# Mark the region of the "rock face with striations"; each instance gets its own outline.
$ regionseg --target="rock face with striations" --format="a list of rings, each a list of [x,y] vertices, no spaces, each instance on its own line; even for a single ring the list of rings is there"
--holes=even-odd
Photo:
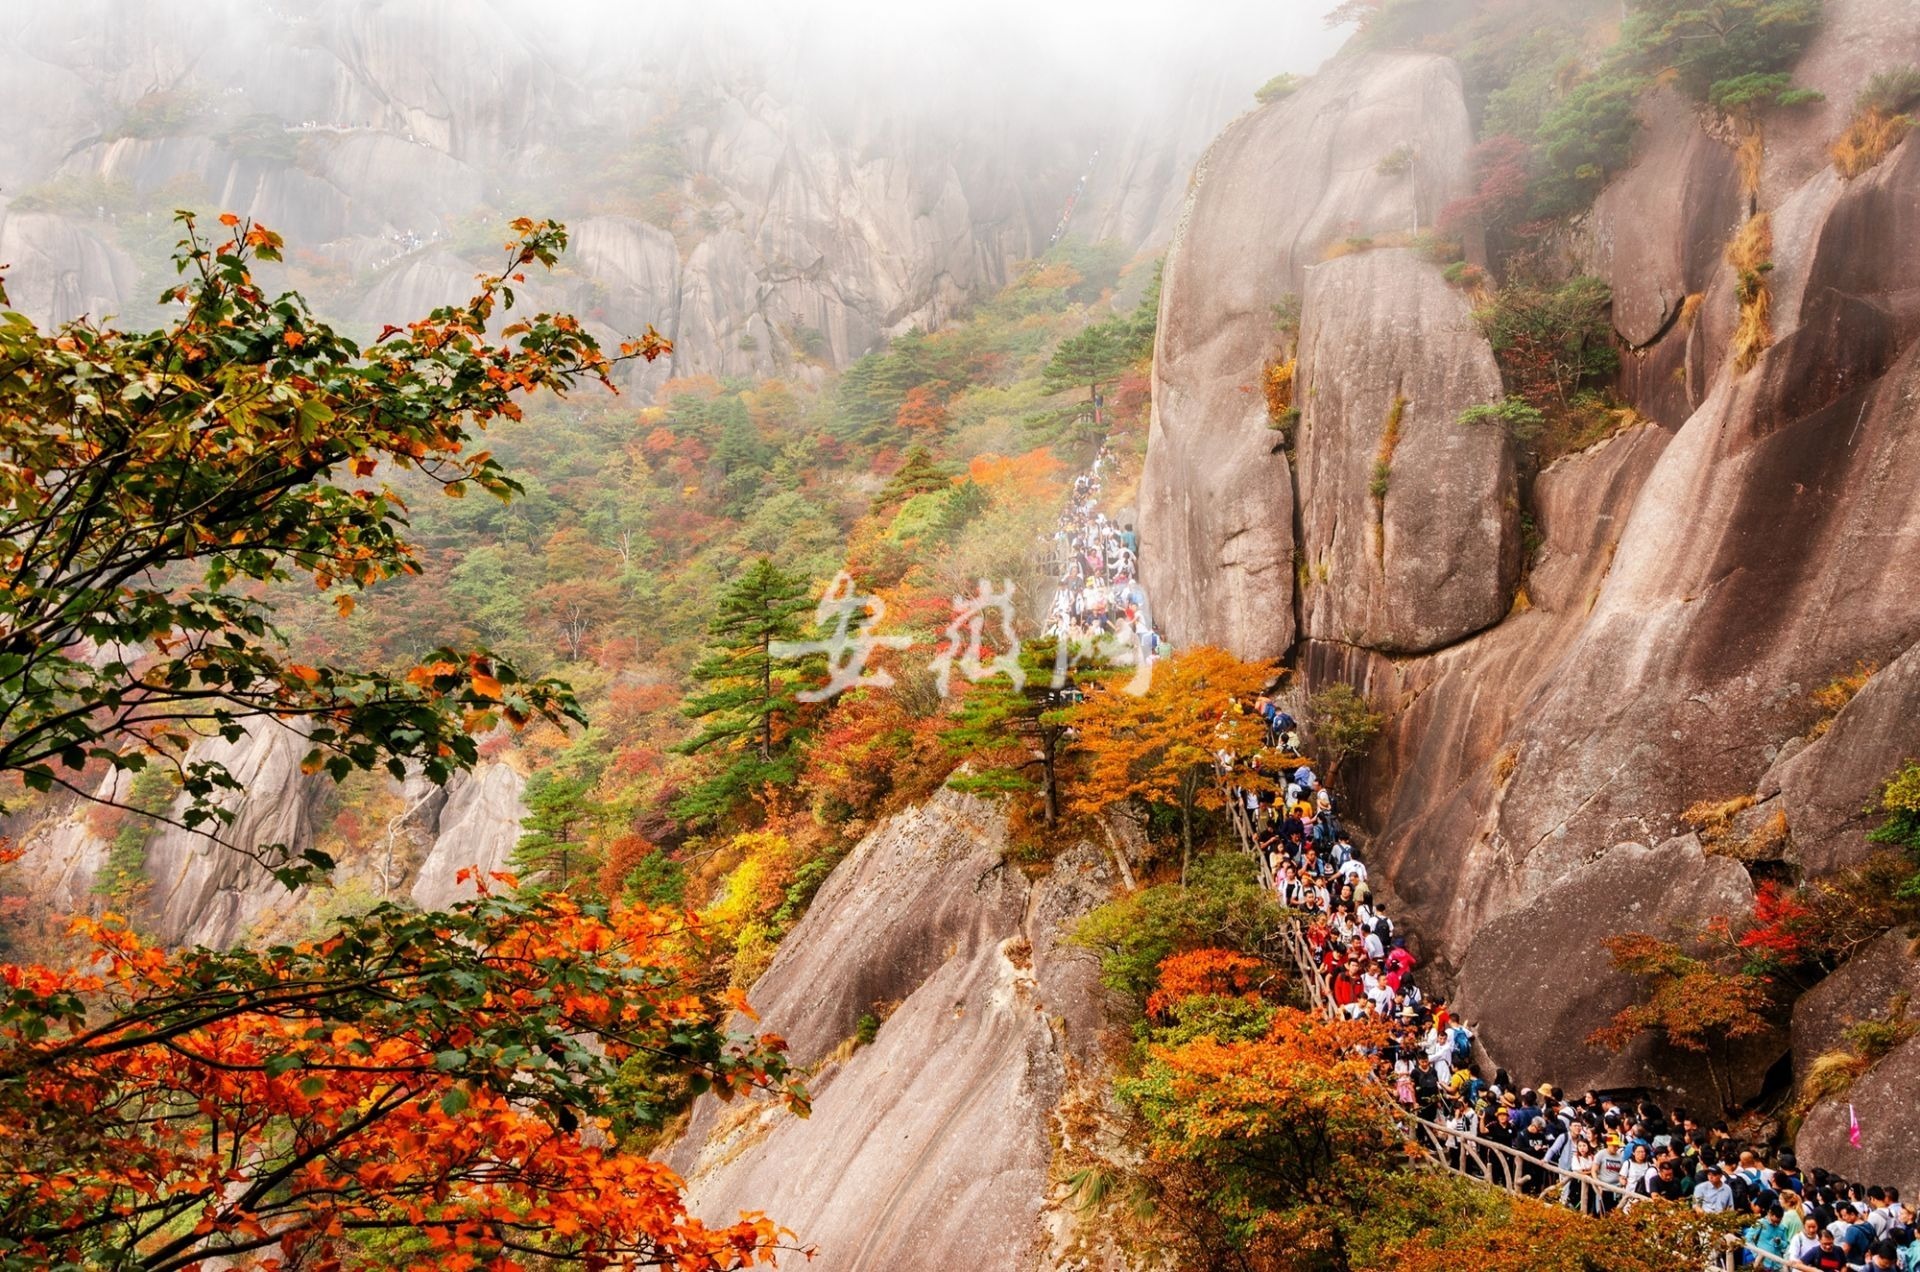
[[[1411,53],[1362,55],[1333,62],[1298,91],[1235,122],[1203,156],[1165,267],[1153,373],[1153,416],[1141,497],[1142,575],[1164,624],[1179,642],[1229,645],[1248,656],[1278,656],[1294,642],[1294,488],[1280,434],[1270,428],[1261,384],[1267,361],[1286,356],[1275,307],[1307,290],[1306,275],[1327,247],[1350,236],[1408,231],[1432,224],[1440,208],[1460,193],[1472,137],[1457,70],[1444,58]]]
[[[504,870],[523,833],[521,824],[528,812],[523,800],[526,781],[510,764],[493,760],[472,771],[454,774],[438,797],[421,792],[430,802],[422,806],[423,827],[433,834],[433,843],[410,891],[415,903],[426,909],[437,909],[477,895],[478,881],[493,872]],[[458,876],[467,869],[474,873],[464,882]]]
[[[162,825],[147,844],[145,873],[151,882],[140,903],[148,928],[163,944],[225,946],[235,943],[253,923],[290,904],[288,892],[251,856],[277,845],[297,854],[313,844],[314,812],[330,783],[323,777],[302,774],[301,763],[311,747],[302,731],[272,722],[258,726],[233,744],[214,737],[197,744],[188,760],[221,763],[239,784],[239,792],[222,800],[235,816],[218,832],[232,847],[217,843],[201,833]]]
[[[1482,927],[1461,967],[1457,991],[1470,1020],[1486,1029],[1487,1013],[1495,1009],[1501,1028],[1484,1034],[1498,1063],[1528,1082],[1548,1080],[1574,1088],[1711,1091],[1718,1079],[1703,1057],[1656,1055],[1645,1037],[1601,1062],[1591,1058],[1583,1038],[1632,1001],[1635,988],[1630,977],[1609,967],[1602,939],[1634,930],[1668,937],[1688,933],[1701,913],[1733,913],[1752,909],[1753,887],[1744,870],[1730,858],[1706,856],[1692,835],[1654,847],[1623,843],[1557,882],[1552,896],[1512,910]],[[1733,1047],[1731,1055],[1712,1057],[1734,1089],[1754,1087],[1785,1048],[1784,1038],[1774,1035]],[[1562,982],[1569,950],[1581,955],[1579,993],[1569,994]],[[1517,1011],[1504,1010],[1506,1003],[1524,1005]]]
[[[1532,606],[1451,625],[1453,644],[1387,622],[1393,549],[1376,576],[1338,578],[1341,561],[1363,560],[1381,521],[1352,490],[1360,458],[1380,436],[1382,388],[1357,335],[1333,346],[1356,365],[1342,380],[1359,432],[1337,474],[1320,466],[1313,421],[1329,390],[1304,346],[1296,400],[1307,416],[1297,473],[1252,445],[1260,364],[1280,343],[1256,330],[1256,312],[1303,277],[1288,210],[1340,201],[1358,227],[1376,229],[1377,206],[1351,174],[1371,168],[1392,131],[1355,141],[1337,173],[1298,158],[1317,131],[1313,91],[1338,74],[1344,101],[1392,92],[1408,110],[1431,97],[1358,57],[1327,71],[1298,96],[1235,126],[1209,152],[1168,267],[1143,513],[1143,572],[1173,643],[1219,642],[1250,658],[1292,650],[1309,690],[1337,679],[1356,685],[1390,715],[1385,736],[1348,780],[1376,833],[1372,858],[1401,895],[1438,978],[1458,977],[1460,1002],[1503,1064],[1552,1059],[1555,1076],[1575,1087],[1621,1075],[1624,1062],[1576,1042],[1619,1004],[1590,914],[1635,923],[1631,903],[1659,901],[1661,921],[1688,930],[1751,905],[1738,887],[1693,885],[1739,869],[1679,847],[1680,812],[1698,801],[1756,796],[1756,819],[1785,813],[1792,859],[1817,872],[1860,858],[1879,785],[1904,758],[1919,755],[1920,531],[1920,253],[1920,145],[1909,139],[1872,171],[1848,182],[1831,169],[1801,122],[1782,121],[1749,204],[1732,155],[1684,110],[1660,110],[1574,240],[1578,266],[1613,286],[1615,326],[1629,346],[1621,387],[1648,420],[1543,472],[1527,495],[1538,538],[1526,582]],[[1872,71],[1913,61],[1915,9],[1891,0],[1834,0],[1801,78],[1846,104]],[[1341,306],[1377,326],[1413,314],[1394,352],[1445,348],[1456,362],[1474,362],[1446,332],[1456,315],[1408,299],[1409,280],[1384,261],[1342,281]],[[1751,206],[1769,215],[1771,340],[1748,368],[1729,355],[1740,302],[1724,246]],[[1538,995],[1511,993],[1501,948],[1515,929],[1581,936],[1538,944],[1535,975],[1576,1040],[1544,1041]],[[1814,689],[1864,663],[1880,669],[1824,736],[1811,740]],[[1302,342],[1343,315],[1317,313],[1315,290],[1339,262],[1311,267]],[[1393,457],[1384,511],[1421,478]],[[1298,631],[1289,604],[1296,539],[1305,586]],[[1431,596],[1461,582],[1429,573],[1413,586]],[[1316,595],[1318,554],[1329,553],[1328,596]],[[1244,538],[1260,543],[1253,561],[1233,550]],[[1475,565],[1482,605],[1491,575]]]
[[[1295,391],[1303,407],[1296,442],[1304,637],[1396,653],[1421,652],[1452,643],[1497,621],[1509,609],[1520,566],[1519,507],[1511,442],[1499,424],[1460,424],[1463,409],[1501,397],[1500,372],[1463,296],[1443,280],[1438,269],[1405,249],[1356,253],[1309,270]]]
[[[1090,1049],[1100,996],[1092,958],[1059,943],[1066,925],[1106,896],[1114,882],[1104,854],[1085,842],[1061,856],[1049,877],[1031,883],[1003,858],[1005,817],[996,806],[948,791],[874,829],[835,871],[751,994],[763,1027],[788,1037],[797,1064],[815,1064],[813,1116],[803,1121],[762,1102],[701,1102],[671,1161],[686,1176],[695,1212],[717,1222],[744,1208],[762,1209],[818,1252],[811,1265],[830,1272],[906,1267],[1011,1268],[1031,1265],[1046,1242],[1042,1221],[1049,1185],[1051,1115],[1068,1082],[1068,1054]],[[886,1016],[870,1046],[852,1042],[861,1016]]]

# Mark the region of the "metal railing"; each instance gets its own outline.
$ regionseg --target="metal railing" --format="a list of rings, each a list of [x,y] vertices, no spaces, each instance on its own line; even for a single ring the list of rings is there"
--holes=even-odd
[[[1479,1135],[1409,1113],[1402,1122],[1412,1141],[1425,1150],[1424,1161],[1476,1182],[1522,1196],[1541,1198],[1558,1186],[1561,1204],[1595,1216],[1655,1199],[1590,1174],[1572,1171]],[[1342,1015],[1329,977],[1315,954],[1302,916],[1291,910],[1280,936],[1280,951],[1292,963],[1315,1012],[1332,1021]],[[1270,894],[1276,888],[1271,866],[1259,846],[1250,816],[1227,770],[1217,774],[1240,849],[1253,859],[1262,885]],[[1730,1271],[1746,1266],[1790,1270],[1795,1264],[1741,1239],[1729,1237],[1726,1251],[1711,1258],[1708,1267]]]

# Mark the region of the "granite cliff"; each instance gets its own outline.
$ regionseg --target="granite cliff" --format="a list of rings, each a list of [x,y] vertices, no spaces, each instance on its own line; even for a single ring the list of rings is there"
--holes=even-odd
[[[1287,657],[1309,687],[1347,680],[1390,714],[1384,742],[1355,776],[1374,848],[1434,964],[1501,1064],[1575,1087],[1647,1082],[1644,1055],[1589,1051],[1578,1040],[1627,1000],[1595,942],[1617,930],[1685,931],[1751,907],[1754,885],[1743,863],[1704,851],[1678,818],[1696,800],[1752,799],[1751,820],[1785,816],[1788,865],[1815,876],[1865,855],[1866,807],[1899,761],[1920,751],[1915,653],[1920,637],[1920,442],[1914,428],[1920,352],[1914,237],[1920,212],[1920,150],[1911,142],[1849,181],[1824,153],[1864,78],[1920,51],[1920,12],[1891,0],[1836,0],[1795,74],[1831,104],[1773,127],[1747,185],[1724,132],[1666,92],[1645,100],[1633,159],[1562,243],[1569,268],[1606,279],[1624,364],[1618,388],[1639,421],[1540,472],[1527,495],[1536,543],[1522,578],[1512,455],[1456,418],[1463,406],[1499,398],[1499,375],[1462,299],[1413,251],[1346,249],[1429,221],[1473,140],[1456,72],[1447,58],[1414,52],[1343,57],[1298,92],[1234,124],[1203,159],[1166,267],[1142,519],[1144,575],[1172,641],[1219,643],[1247,657]],[[1730,354],[1739,304],[1728,242],[1757,213],[1770,228],[1771,343],[1748,364]],[[1812,732],[1811,691],[1861,663],[1880,669],[1824,732]],[[1270,429],[1260,383],[1265,364],[1296,355],[1293,438]],[[1778,1039],[1743,1060],[1739,1085],[1751,1095],[1786,1048]],[[1297,336],[1273,317],[1290,295],[1301,298]],[[1817,1112],[1807,1134],[1831,1138],[1831,1116]]]

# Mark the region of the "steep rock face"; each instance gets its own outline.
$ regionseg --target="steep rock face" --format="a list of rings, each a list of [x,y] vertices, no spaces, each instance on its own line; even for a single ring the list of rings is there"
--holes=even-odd
[[[456,774],[448,783],[443,797],[436,799],[422,791],[426,808],[438,803],[432,822],[434,840],[411,889],[412,899],[424,909],[437,909],[478,894],[476,880],[483,881],[489,873],[505,870],[514,847],[518,844],[527,810],[522,798],[527,781],[511,765],[496,760],[468,773]],[[472,869],[475,875],[463,883],[459,878],[460,871]]]
[[[1914,936],[1904,929],[1893,929],[1858,949],[1844,965],[1794,1002],[1792,1020],[1792,1043],[1796,1072],[1804,1076],[1819,1055],[1847,1045],[1845,1031],[1851,1023],[1886,1016],[1895,1000],[1904,995],[1915,1008],[1920,1008],[1920,961],[1913,954]]]
[[[1389,653],[1414,653],[1449,644],[1498,620],[1508,609],[1520,564],[1516,476],[1511,444],[1499,425],[1461,425],[1456,417],[1469,406],[1500,398],[1500,373],[1464,299],[1433,267],[1405,249],[1354,254],[1308,270],[1296,392],[1304,405],[1296,445],[1306,638],[1350,643]]]
[[[1377,54],[1336,61],[1294,94],[1237,121],[1205,153],[1165,267],[1153,376],[1153,415],[1141,499],[1143,575],[1162,625],[1176,642],[1225,644],[1249,656],[1277,656],[1293,643],[1293,491],[1287,460],[1268,424],[1261,386],[1265,362],[1284,353],[1273,306],[1304,289],[1306,271],[1329,245],[1347,236],[1410,230],[1432,223],[1440,207],[1460,192],[1472,138],[1457,72],[1446,59],[1416,54]],[[1405,152],[1406,164],[1383,163],[1392,152]]]
[[[650,322],[676,341],[671,363],[636,372],[645,386],[671,375],[806,375],[859,358],[893,333],[943,323],[971,298],[1006,282],[1011,264],[1043,251],[1070,194],[1077,235],[1115,235],[1136,249],[1166,233],[1198,150],[1245,101],[1243,81],[1196,75],[1197,89],[1114,90],[1115,110],[1085,100],[1046,118],[1001,94],[978,93],[965,110],[927,104],[924,84],[853,93],[833,75],[806,75],[730,36],[724,24],[663,40],[649,14],[602,14],[591,24],[530,24],[504,3],[358,1],[309,9],[187,5],[178,0],[83,0],[0,16],[0,101],[37,125],[0,143],[0,189],[31,192],[58,226],[33,231],[51,250],[15,252],[13,287],[22,310],[42,322],[84,310],[151,318],[172,207],[238,211],[282,232],[293,251],[287,273],[329,317],[368,330],[462,297],[512,215],[559,216],[583,232],[562,276],[535,282],[528,300],[569,306],[606,339],[634,336]],[[124,242],[154,278],[92,265],[75,291],[81,253],[59,236]]]
[[[1920,1039],[1909,1039],[1855,1082],[1841,1100],[1823,1102],[1810,1110],[1796,1137],[1795,1146],[1800,1160],[1813,1163],[1834,1163],[1847,1177],[1895,1183],[1906,1191],[1920,1175],[1920,1140],[1914,1136],[1915,1115],[1913,1093],[1920,1081]],[[1861,1139],[1858,1149],[1850,1141],[1850,1114],[1860,1123]]]
[[[1823,93],[1823,99],[1779,113],[1767,121],[1767,145],[1759,193],[1762,207],[1773,207],[1829,164],[1829,146],[1848,124],[1857,93],[1874,73],[1914,64],[1914,51],[1920,48],[1920,9],[1904,0],[1824,0],[1822,27],[1794,70],[1795,83]]]
[[[44,908],[53,915],[85,914],[97,907],[93,889],[108,861],[113,844],[99,832],[98,806],[78,802],[70,811],[30,828],[20,845],[21,853],[16,869],[24,895],[44,900]],[[125,775],[110,773],[95,789],[95,796],[104,799],[121,799],[129,783]]]
[[[1911,1188],[1920,1177],[1920,1151],[1915,1141],[1914,1083],[1920,1080],[1920,1038],[1908,1038],[1834,1099],[1820,1102],[1808,1111],[1795,1143],[1804,1161],[1820,1164],[1842,1163],[1847,1176]],[[1896,928],[1861,948],[1847,963],[1794,1004],[1793,1039],[1796,1072],[1805,1074],[1819,1054],[1847,1046],[1844,1029],[1855,1021],[1886,1017],[1893,1003],[1904,995],[1910,1016],[1920,1003],[1920,959],[1916,959],[1913,934]],[[1850,1141],[1850,1113],[1858,1119],[1862,1138],[1857,1149]]]
[[[1612,284],[1612,323],[1624,344],[1621,390],[1640,412],[1675,430],[1700,406],[1707,390],[1709,369],[1724,348],[1731,326],[1723,321],[1702,322],[1701,303],[1720,269],[1727,243],[1748,210],[1733,150],[1707,133],[1697,109],[1669,87],[1652,93],[1639,110],[1642,130],[1635,143],[1633,164],[1602,192],[1584,223],[1576,245],[1582,268]],[[1711,315],[1723,315],[1728,301],[1723,296]]]
[[[228,946],[272,930],[301,905],[305,893],[289,893],[258,860],[276,844],[296,854],[311,846],[333,785],[327,777],[299,772],[309,748],[303,732],[277,723],[263,723],[232,744],[214,737],[197,742],[185,761],[223,763],[242,788],[221,801],[235,816],[217,831],[224,843],[197,832],[156,823],[144,846],[145,888],[134,895],[134,914],[141,930],[163,944]],[[393,833],[407,832],[429,847],[408,891],[422,908],[439,908],[475,894],[474,884],[456,881],[460,870],[473,866],[480,874],[503,869],[522,832],[524,779],[510,764],[495,759],[438,787],[417,777],[400,785],[401,811]],[[26,831],[13,879],[42,913],[64,915],[98,909],[104,900],[92,892],[112,849],[112,827],[122,815],[82,802]],[[365,861],[341,864],[341,879],[385,868]],[[98,792],[113,798],[128,779],[108,776]],[[405,874],[404,862],[394,862],[396,873]]]
[[[240,792],[224,801],[235,817],[218,832],[231,848],[194,831],[162,825],[147,845],[146,870],[150,885],[141,903],[146,926],[163,944],[225,946],[235,943],[256,920],[291,903],[289,893],[249,855],[277,845],[298,853],[312,844],[313,814],[327,779],[301,774],[300,764],[310,748],[302,731],[268,722],[232,744],[215,737],[196,744],[187,760],[220,762],[239,784]]]
[[[1586,917],[1620,843],[1659,844],[1618,869],[1616,906],[1673,892],[1670,921],[1684,929],[1745,905],[1737,889],[1692,886],[1704,868],[1676,836],[1679,812],[1697,801],[1753,794],[1787,814],[1795,859],[1817,870],[1858,857],[1878,786],[1899,759],[1920,752],[1920,686],[1913,682],[1920,582],[1920,438],[1911,425],[1920,390],[1919,147],[1910,142],[1856,181],[1794,158],[1784,122],[1761,184],[1771,241],[1771,343],[1745,371],[1729,356],[1739,308],[1723,241],[1745,208],[1728,157],[1685,116],[1654,121],[1631,168],[1601,198],[1579,251],[1614,288],[1619,331],[1649,348],[1631,357],[1622,386],[1655,421],[1555,466],[1535,482],[1531,508],[1542,539],[1526,583],[1534,605],[1437,652],[1407,657],[1391,634],[1353,642],[1358,626],[1316,627],[1315,606],[1361,607],[1358,597],[1306,598],[1298,659],[1308,688],[1345,679],[1390,713],[1388,731],[1363,767],[1343,776],[1378,832],[1374,848],[1439,976],[1461,975],[1460,1002],[1502,1063],[1547,1056],[1529,1012],[1493,975],[1515,922],[1542,932],[1589,934]],[[1168,309],[1148,470],[1144,572],[1175,641],[1223,641],[1245,656],[1281,651],[1296,635],[1271,602],[1186,582],[1223,536],[1211,511],[1221,480],[1199,463],[1252,417],[1242,394],[1262,351],[1236,352],[1182,380],[1169,360],[1182,322],[1199,348],[1247,308],[1248,273],[1282,288],[1296,269],[1226,226],[1212,275],[1177,272],[1210,251],[1196,242],[1213,173],[1201,173],[1185,234],[1168,264]],[[1820,80],[1825,48],[1868,70],[1912,60],[1911,6],[1850,0],[1834,4],[1804,79]],[[1583,935],[1538,946],[1539,973],[1565,1026],[1582,1035],[1618,1006],[1617,986],[1592,975],[1601,954]],[[1807,744],[1812,691],[1862,661],[1883,668],[1823,739]],[[1256,172],[1298,140],[1275,136],[1249,156],[1236,129],[1213,150]],[[1300,481],[1299,525],[1314,526],[1318,483]],[[1849,83],[1815,83],[1847,102],[1866,74]],[[1366,542],[1345,516],[1328,535]]]
[[[961,1266],[1027,1267],[1042,1244],[1041,1215],[1048,1184],[1050,1114],[1066,1083],[1066,1055],[1080,1021],[1097,1019],[1093,961],[1058,942],[1063,927],[1104,896],[1113,883],[1104,855],[1086,843],[1062,855],[1051,876],[1031,885],[1002,860],[1004,816],[992,805],[947,791],[874,830],[830,878],[751,995],[764,1027],[789,1037],[798,1063],[815,1063],[813,1115],[803,1121],[757,1101],[726,1108],[704,1099],[671,1161],[686,1177],[695,1211],[715,1221],[745,1208],[762,1209],[819,1251],[812,1265],[831,1270]],[[862,1014],[894,1005],[871,1046],[845,1046]]]
[[[127,255],[94,231],[67,218],[49,214],[11,211],[6,201],[0,199],[0,265],[9,266],[5,279],[11,308],[37,319],[58,323],[89,315],[97,319],[118,311],[138,275]]]
[[[1865,836],[1880,821],[1860,792],[1877,792],[1880,783],[1913,755],[1917,735],[1911,715],[1920,698],[1920,647],[1911,648],[1869,680],[1818,739],[1786,756],[1769,768],[1756,787],[1768,812],[1777,809],[1786,815],[1798,864],[1811,873],[1822,873],[1864,859],[1873,847]]]

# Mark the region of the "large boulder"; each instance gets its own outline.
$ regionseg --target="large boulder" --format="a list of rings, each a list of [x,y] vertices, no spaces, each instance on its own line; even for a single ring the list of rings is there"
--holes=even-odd
[[[1907,1196],[1920,1187],[1920,1137],[1917,1133],[1913,1092],[1920,1087],[1920,1038],[1909,1039],[1855,1082],[1842,1099],[1820,1103],[1809,1111],[1796,1136],[1795,1148],[1802,1163],[1822,1166],[1848,1179],[1899,1186]],[[1851,1121],[1859,1123],[1860,1142],[1857,1148],[1851,1143]]]
[[[1556,882],[1551,890],[1478,929],[1460,966],[1457,1007],[1477,1028],[1498,1062],[1527,1084],[1545,1080],[1572,1088],[1647,1088],[1667,1091],[1717,1107],[1716,1081],[1703,1059],[1688,1053],[1659,1053],[1645,1037],[1617,1054],[1585,1045],[1585,1036],[1635,999],[1640,990],[1631,977],[1613,968],[1602,940],[1634,931],[1684,941],[1697,933],[1703,916],[1744,914],[1752,909],[1753,889],[1743,869],[1731,859],[1704,855],[1697,840],[1690,835],[1652,848],[1624,842]],[[1773,1036],[1739,1046],[1721,1063],[1736,1098],[1756,1094],[1766,1071],[1784,1051],[1784,1039]]]
[[[1920,959],[1914,956],[1915,935],[1904,928],[1894,928],[1858,949],[1846,963],[1794,1002],[1792,1018],[1792,1045],[1795,1075],[1803,1080],[1821,1054],[1847,1047],[1846,1028],[1859,1021],[1885,1017],[1898,998],[1908,999],[1913,1013],[1920,1016]]]
[[[1303,291],[1307,270],[1330,245],[1349,237],[1431,227],[1439,209],[1461,192],[1472,135],[1457,71],[1449,60],[1419,53],[1357,55],[1331,64],[1298,91],[1239,120],[1216,141],[1200,163],[1165,269],[1153,376],[1154,402],[1147,464],[1141,488],[1142,573],[1162,626],[1173,642],[1220,644],[1247,658],[1284,653],[1294,640],[1293,480],[1277,433],[1270,429],[1261,386],[1266,362],[1288,355],[1274,306]]]
[[[1465,408],[1501,398],[1500,372],[1463,296],[1443,280],[1437,268],[1406,249],[1353,254],[1308,270],[1296,392],[1303,407],[1296,446],[1305,637],[1395,653],[1417,653],[1448,645],[1499,620],[1509,609],[1520,568],[1519,504],[1512,443],[1499,423],[1462,425],[1457,418]]]
[[[1005,816],[995,806],[948,791],[876,828],[836,870],[751,994],[763,1026],[791,1039],[795,1061],[814,1065],[812,1117],[802,1120],[760,1100],[724,1107],[705,1097],[669,1160],[687,1177],[690,1205],[709,1220],[728,1219],[743,1208],[762,1209],[818,1251],[810,1265],[839,1272],[884,1267],[1026,1267],[1044,1239],[1054,1109],[1067,1085],[1070,1053],[1090,1056],[1099,990],[1090,957],[1060,942],[1074,919],[1109,894],[1114,882],[1105,854],[1086,842],[1064,852],[1050,875],[1032,884],[1004,859]],[[870,1046],[853,1041],[861,1015],[886,1017]]]

